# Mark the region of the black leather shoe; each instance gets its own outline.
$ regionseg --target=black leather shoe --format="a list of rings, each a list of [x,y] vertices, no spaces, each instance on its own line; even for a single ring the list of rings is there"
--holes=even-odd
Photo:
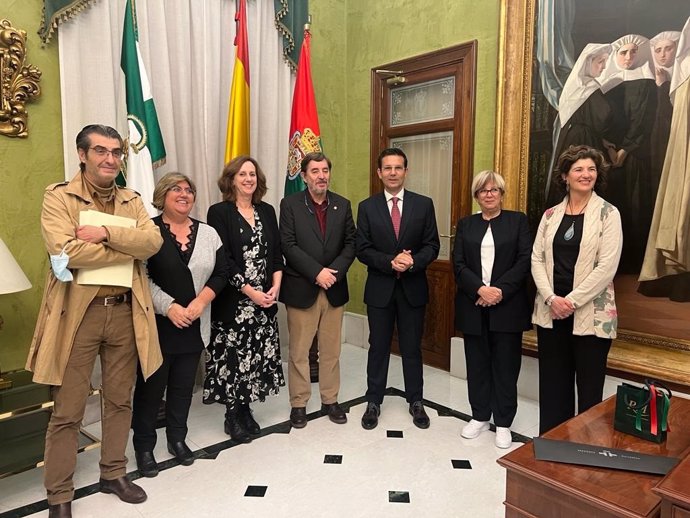
[[[345,424],[347,421],[347,415],[337,402],[330,404],[322,404],[321,411],[322,415],[327,415],[331,421],[337,424]]]
[[[224,430],[226,434],[230,436],[233,441],[240,443],[250,443],[252,440],[251,436],[246,432],[236,419],[231,420],[226,417],[224,424]]]
[[[120,500],[127,503],[131,503],[135,504],[144,502],[147,498],[146,492],[139,486],[133,483],[125,476],[112,480],[106,480],[101,478],[99,481],[100,487],[100,492],[117,495]]]
[[[71,502],[66,502],[58,504],[49,505],[49,513],[48,518],[72,518],[71,507]]]
[[[159,473],[157,463],[152,451],[135,451],[135,455],[137,467],[141,475],[148,478],[156,477]]]
[[[304,428],[307,424],[308,421],[305,407],[296,407],[291,409],[290,416],[290,422],[293,428]]]
[[[259,425],[253,417],[252,412],[248,403],[244,403],[240,408],[240,413],[239,418],[242,425],[245,430],[251,435],[260,435],[261,429]]]
[[[380,414],[380,405],[372,402],[368,402],[366,410],[362,417],[361,423],[363,428],[369,430],[374,429],[378,424],[378,418]]]
[[[168,442],[167,447],[168,451],[183,465],[188,466],[194,463],[195,458],[193,452],[189,448],[184,441],[178,441],[176,442]]]
[[[416,401],[409,406],[409,412],[413,417],[413,421],[414,425],[421,429],[425,429],[429,428],[430,424],[430,420],[424,409],[422,401]]]

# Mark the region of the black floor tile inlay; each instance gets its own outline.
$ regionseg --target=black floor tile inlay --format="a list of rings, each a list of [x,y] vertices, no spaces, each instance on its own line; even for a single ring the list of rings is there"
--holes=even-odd
[[[469,461],[467,460],[462,460],[452,459],[451,461],[454,469],[472,469],[472,467]]]
[[[410,497],[409,492],[405,491],[389,491],[389,503],[410,503]]]
[[[324,458],[324,463],[327,464],[342,464],[343,455],[334,455],[326,454]]]
[[[403,431],[395,430],[388,430],[387,433],[387,437],[390,438],[403,438]]]
[[[196,459],[203,460],[216,460],[217,457],[220,452],[221,451],[205,452],[205,450],[200,450],[200,451],[205,453],[199,455]]]
[[[261,486],[251,485],[247,487],[244,496],[247,497],[264,497],[267,490],[267,486]]]

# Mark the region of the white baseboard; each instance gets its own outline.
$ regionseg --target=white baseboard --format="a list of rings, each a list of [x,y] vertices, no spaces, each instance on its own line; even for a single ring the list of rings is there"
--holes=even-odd
[[[466,366],[464,352],[464,339],[461,337],[451,337],[450,354],[450,374],[455,377],[462,379],[467,379]]]
[[[368,321],[367,316],[349,312],[345,312],[343,320],[342,341],[346,343],[360,347],[365,349],[369,348],[368,340],[369,334]]]

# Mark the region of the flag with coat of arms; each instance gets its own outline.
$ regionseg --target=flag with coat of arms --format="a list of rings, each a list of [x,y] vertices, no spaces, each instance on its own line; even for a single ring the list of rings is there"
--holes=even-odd
[[[322,152],[322,147],[317,110],[311,74],[310,53],[310,46],[311,34],[307,25],[305,26],[304,37],[298,62],[296,79],[293,97],[290,131],[289,153],[284,196],[304,190],[305,185],[300,174],[301,162],[305,155],[311,152]]]

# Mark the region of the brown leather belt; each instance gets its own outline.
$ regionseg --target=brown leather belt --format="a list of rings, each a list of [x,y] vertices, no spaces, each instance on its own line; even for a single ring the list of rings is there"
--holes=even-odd
[[[103,297],[96,297],[92,300],[91,305],[104,306],[115,306],[127,302],[132,301],[131,292],[127,292],[122,294],[118,295]]]

